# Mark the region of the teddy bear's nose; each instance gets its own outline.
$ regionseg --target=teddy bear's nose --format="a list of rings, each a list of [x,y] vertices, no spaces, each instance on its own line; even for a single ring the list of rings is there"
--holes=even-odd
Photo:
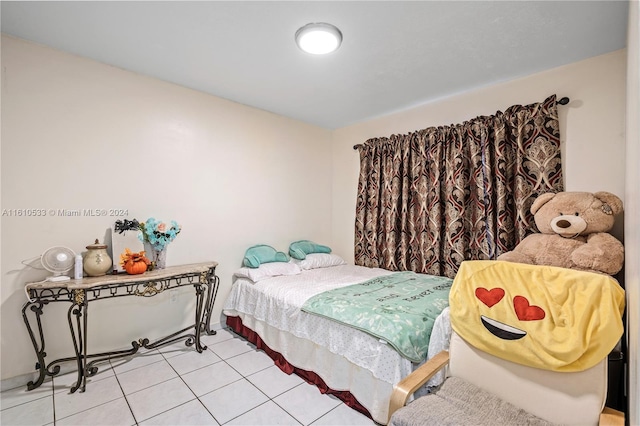
[[[556,226],[560,227],[561,228],[568,228],[572,225],[571,224],[569,221],[565,220],[560,220],[556,222]]]

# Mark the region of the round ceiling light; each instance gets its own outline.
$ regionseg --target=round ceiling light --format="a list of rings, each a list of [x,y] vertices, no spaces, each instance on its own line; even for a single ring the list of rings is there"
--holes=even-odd
[[[295,35],[295,39],[298,46],[304,51],[313,54],[326,54],[335,51],[340,45],[342,41],[342,34],[339,29],[332,25],[327,23],[310,23],[300,28]]]

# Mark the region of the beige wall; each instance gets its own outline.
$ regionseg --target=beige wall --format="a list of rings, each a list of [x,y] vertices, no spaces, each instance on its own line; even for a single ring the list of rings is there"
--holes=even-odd
[[[356,192],[359,169],[359,155],[352,147],[370,138],[404,133],[433,126],[462,122],[480,115],[489,115],[515,104],[527,104],[544,100],[548,96],[555,93],[559,98],[567,95],[572,101],[566,106],[559,106],[565,189],[572,191],[593,191],[604,190],[612,192],[623,198],[625,186],[624,156],[625,142],[625,82],[626,50],[615,52],[501,84],[452,97],[387,116],[339,129],[333,132],[333,246],[353,262],[353,248]],[[613,232],[622,239],[622,220]]]
[[[221,287],[215,307],[214,322],[218,322],[222,305],[229,291],[233,271],[239,267],[246,247],[263,242],[285,251],[291,241],[304,238],[330,243],[331,222],[330,131],[320,128],[9,37],[2,36],[2,209],[38,208],[49,209],[128,209],[128,218],[178,220],[184,230],[168,248],[168,265],[214,260],[218,261]],[[65,245],[79,253],[96,238],[102,240],[115,217],[2,217],[1,340],[1,379],[17,376],[34,370],[35,357],[19,311],[25,301],[24,282],[43,279],[48,273],[22,265],[53,245]],[[192,300],[191,291],[172,305],[163,295],[149,299],[130,298],[102,301],[90,305],[91,350],[114,349],[140,337],[162,337],[190,309]],[[48,360],[71,353],[71,342],[66,321],[66,306],[47,307],[44,323],[50,338],[47,342]]]
[[[640,118],[640,34],[639,30],[640,20],[640,9],[638,1],[631,1],[629,5],[629,19],[627,48],[629,53],[627,71],[627,95],[626,128],[627,132],[626,151],[626,181],[625,204],[626,215],[625,228],[625,247],[626,253],[625,280],[627,296],[627,331],[629,370],[629,398],[628,425],[640,425],[640,382],[638,378],[640,350],[639,346],[640,328],[640,180]]]

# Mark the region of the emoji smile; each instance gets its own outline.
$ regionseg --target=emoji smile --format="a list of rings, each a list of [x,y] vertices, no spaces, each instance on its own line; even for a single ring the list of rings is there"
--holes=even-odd
[[[526,335],[526,331],[521,330],[503,323],[481,315],[481,320],[486,329],[494,335],[499,338],[506,340],[516,340],[520,339]]]

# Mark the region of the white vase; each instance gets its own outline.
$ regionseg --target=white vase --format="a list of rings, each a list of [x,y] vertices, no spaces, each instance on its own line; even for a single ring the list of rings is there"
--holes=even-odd
[[[161,250],[156,250],[149,242],[144,242],[145,255],[153,264],[155,269],[165,269],[166,265],[167,245]]]

